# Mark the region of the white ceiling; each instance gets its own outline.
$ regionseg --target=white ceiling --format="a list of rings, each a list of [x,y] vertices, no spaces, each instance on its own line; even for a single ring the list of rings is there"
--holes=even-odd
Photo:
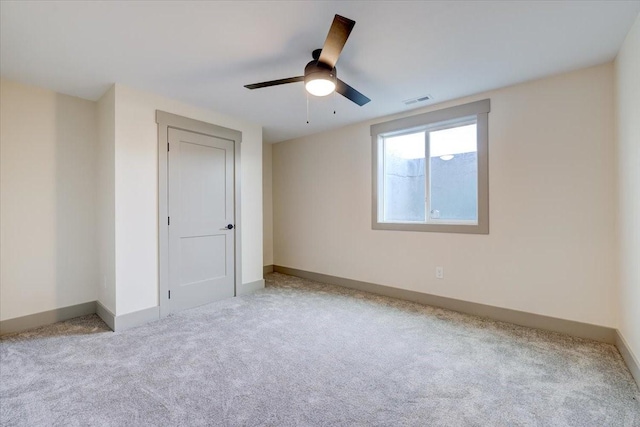
[[[613,60],[640,9],[640,1],[399,2],[363,2],[359,1],[313,2],[238,1],[234,2],[177,2],[155,1],[119,2],[74,1],[0,2],[0,72],[3,77],[96,101],[114,81],[262,124],[266,142],[276,142],[410,109],[401,101],[430,93],[438,102]],[[244,84],[301,75],[313,49],[321,47],[336,12],[357,22],[337,65],[339,77],[373,100],[362,108],[341,97],[310,98],[311,124],[306,124],[306,98],[302,83],[255,90],[244,89]]]

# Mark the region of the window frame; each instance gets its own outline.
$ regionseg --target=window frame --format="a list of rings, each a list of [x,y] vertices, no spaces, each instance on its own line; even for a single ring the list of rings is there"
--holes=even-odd
[[[483,100],[371,125],[370,130],[372,146],[372,230],[383,230],[437,232],[476,234],[489,234],[489,191],[488,162],[488,114],[490,110],[490,99]],[[478,174],[478,219],[477,223],[460,222],[455,220],[444,220],[440,221],[431,219],[426,222],[382,222],[381,204],[384,200],[384,178],[383,174],[384,168],[384,137],[394,136],[425,131],[425,149],[426,197],[430,198],[430,170],[429,166],[430,158],[430,146],[428,139],[429,132],[463,125],[474,118],[476,122]]]

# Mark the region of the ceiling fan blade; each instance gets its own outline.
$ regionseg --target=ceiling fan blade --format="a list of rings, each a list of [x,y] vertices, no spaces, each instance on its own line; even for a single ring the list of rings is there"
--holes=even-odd
[[[347,18],[337,15],[335,15],[333,22],[331,26],[319,58],[318,61],[329,66],[332,70],[334,68],[350,34],[356,22]]]
[[[276,80],[246,85],[243,87],[250,89],[255,89],[273,86],[291,83],[299,82],[304,81],[304,76],[298,76],[294,77]]]
[[[371,101],[370,99],[358,91],[341,80],[337,78],[336,92],[337,92],[353,102],[361,106],[366,104]]]

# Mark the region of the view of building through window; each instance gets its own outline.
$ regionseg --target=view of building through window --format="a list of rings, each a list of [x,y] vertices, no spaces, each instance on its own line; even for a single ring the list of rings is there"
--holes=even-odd
[[[478,216],[477,178],[478,174],[476,123],[430,131],[423,131],[384,138],[384,203],[383,216],[385,221],[396,222],[440,222],[444,221],[465,222],[477,222]],[[425,163],[427,144],[429,152],[429,164]]]

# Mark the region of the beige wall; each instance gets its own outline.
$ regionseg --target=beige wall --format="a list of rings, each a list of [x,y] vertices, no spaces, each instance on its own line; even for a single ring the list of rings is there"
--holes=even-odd
[[[263,143],[263,231],[263,264],[266,266],[273,265],[273,217],[272,194],[272,145],[267,143]]]
[[[0,320],[4,320],[96,300],[98,256],[96,246],[96,206],[97,118],[95,103],[2,79],[0,83],[0,263]]]
[[[98,279],[98,301],[112,313],[116,313],[115,260],[115,86],[112,86],[101,98],[97,103],[98,119],[98,163],[97,172],[98,176],[97,201],[98,213],[97,222],[99,263]]]
[[[616,103],[618,154],[619,227],[620,245],[620,304],[619,327],[621,333],[636,357],[640,359],[640,76],[640,15],[636,20],[623,45],[615,62],[616,78]]]
[[[262,237],[262,131],[260,126],[115,84],[97,103],[58,94],[51,91],[1,80],[1,170],[0,321],[81,303],[97,300],[118,316],[158,305],[157,138],[156,109],[239,130],[243,133],[241,153],[241,180],[242,284],[262,281],[263,250]]]
[[[490,97],[492,110],[489,119],[490,235],[482,235],[381,231],[371,231],[371,149],[369,126],[373,121],[273,145],[274,264],[427,293],[606,326],[616,326],[617,251],[614,225],[616,208],[613,100],[613,64],[595,67],[514,86],[419,110],[413,114]],[[435,266],[444,266],[445,280],[435,280]]]
[[[242,284],[262,280],[263,253],[262,182],[262,130],[261,126],[152,94],[139,91],[117,84],[115,90],[115,216],[116,315],[122,315],[158,305],[158,222],[157,215],[158,176],[157,127],[155,115],[157,109],[241,131],[243,137],[241,151],[241,224],[242,246]]]

